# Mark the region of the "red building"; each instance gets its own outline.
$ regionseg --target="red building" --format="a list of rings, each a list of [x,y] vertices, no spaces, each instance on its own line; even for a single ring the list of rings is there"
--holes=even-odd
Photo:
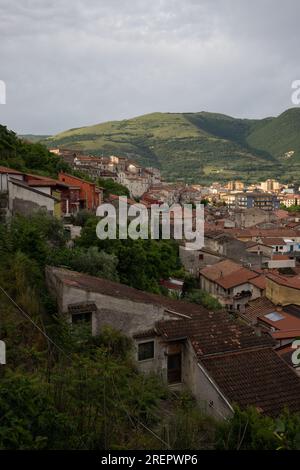
[[[59,181],[71,187],[75,188],[79,188],[79,209],[85,209],[95,211],[98,206],[102,203],[103,197],[103,190],[94,183],[86,181],[75,176],[69,174],[63,173],[59,173]]]
[[[66,215],[78,212],[80,205],[80,186],[73,186],[51,178],[39,176],[38,175],[24,174],[25,180],[28,186],[32,187],[53,196],[57,197],[59,192],[59,197],[61,204],[61,214]]]

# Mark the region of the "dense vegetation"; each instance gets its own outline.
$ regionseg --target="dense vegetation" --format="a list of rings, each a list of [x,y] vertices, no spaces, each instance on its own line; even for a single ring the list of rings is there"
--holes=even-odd
[[[171,245],[145,241],[146,245],[117,244],[111,248],[104,242],[95,242],[93,217],[85,219],[82,235],[73,249],[65,247],[67,239],[61,222],[44,214],[36,214],[30,218],[14,217],[9,225],[0,224],[0,285],[10,296],[13,302],[1,291],[0,296],[1,339],[5,340],[7,347],[7,365],[0,368],[0,449],[253,449],[299,448],[300,418],[286,414],[278,421],[262,417],[255,410],[237,411],[234,417],[225,422],[216,422],[197,406],[192,397],[186,392],[175,395],[166,389],[158,377],[139,375],[133,362],[131,341],[118,332],[105,327],[98,337],[91,337],[86,325],[78,324],[71,326],[57,316],[55,303],[47,292],[44,276],[44,265],[59,260],[73,268],[112,278],[120,278],[133,285],[143,282],[144,287],[156,290],[156,278],[177,266],[176,251]],[[187,281],[186,292],[193,288],[192,283]],[[118,267],[121,258],[126,265]],[[130,258],[136,256],[133,266]]]
[[[300,108],[295,108],[287,111],[278,117],[258,120],[238,119],[220,114],[202,112],[198,113],[155,113],[127,120],[110,122],[66,131],[43,141],[49,146],[63,146],[78,149],[100,155],[109,155],[115,153],[128,156],[145,165],[160,167],[164,177],[171,179],[185,179],[186,181],[203,182],[236,178],[252,181],[274,176],[287,181],[300,179]],[[293,154],[286,153],[294,150]]]
[[[23,171],[33,172],[55,177],[59,171],[68,169],[68,165],[63,162],[61,158],[49,152],[46,147],[39,143],[31,143],[25,140],[19,139],[15,133],[7,130],[5,126],[0,125],[0,165]]]
[[[104,327],[98,337],[92,337],[85,324],[70,325],[57,315],[56,303],[47,291],[44,274],[46,264],[58,265],[125,283],[138,288],[155,292],[160,292],[159,279],[182,274],[178,256],[178,245],[173,241],[131,240],[100,241],[96,236],[95,230],[97,218],[85,212],[77,215],[75,222],[82,224],[82,235],[72,244],[60,221],[41,212],[29,217],[15,216],[7,223],[0,223],[0,338],[5,340],[7,348],[7,366],[0,366],[0,449],[252,449],[300,449],[300,417],[286,413],[278,420],[260,416],[255,410],[237,410],[233,417],[223,422],[217,422],[206,414],[206,410],[199,407],[187,392],[175,395],[167,389],[159,377],[152,375],[146,377],[137,372],[133,359],[131,341],[118,332]],[[31,145],[17,139],[14,134],[0,126],[0,164],[55,176],[64,164],[38,144]],[[216,301],[197,288],[189,277],[185,283],[184,295],[186,299],[206,306],[211,309],[220,308]]]
[[[129,199],[130,195],[129,190],[124,186],[116,182],[112,179],[108,179],[98,178],[98,185],[103,188],[104,199],[105,198],[106,198],[111,194],[121,196],[127,196]]]

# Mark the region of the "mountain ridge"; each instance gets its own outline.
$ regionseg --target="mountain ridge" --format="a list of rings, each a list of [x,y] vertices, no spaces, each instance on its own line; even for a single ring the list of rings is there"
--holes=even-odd
[[[300,108],[291,108],[278,116],[259,119],[234,118],[232,116],[204,111],[197,113],[169,113],[157,112],[118,121],[110,121],[98,124],[70,129],[41,141],[49,147],[65,147],[91,154],[108,156],[114,153],[127,156],[146,166],[156,166],[160,168],[164,177],[171,180],[182,179],[188,182],[237,179],[253,181],[260,177],[300,178]]]

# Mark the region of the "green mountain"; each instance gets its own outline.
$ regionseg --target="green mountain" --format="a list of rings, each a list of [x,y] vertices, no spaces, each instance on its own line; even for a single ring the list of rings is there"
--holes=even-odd
[[[21,135],[17,136],[20,137],[22,139],[32,143],[38,142],[52,136],[48,135],[41,135],[27,134],[23,134],[25,135]]]
[[[71,129],[48,138],[43,141],[48,147],[63,147],[99,155],[120,154],[131,158],[144,165],[161,168],[163,176],[169,180],[180,179],[197,182],[238,178],[250,181],[270,177],[279,177],[283,180],[300,179],[300,108],[293,108],[276,117],[256,120],[235,118],[220,114],[204,112],[194,113],[154,113],[126,120],[109,122],[86,127]]]

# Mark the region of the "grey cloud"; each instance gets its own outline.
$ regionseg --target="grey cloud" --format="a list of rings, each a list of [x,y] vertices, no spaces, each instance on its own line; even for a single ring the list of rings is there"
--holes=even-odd
[[[300,8],[299,0],[254,0],[250,2],[243,0],[133,0],[126,2],[119,0],[0,0],[0,78],[7,83],[7,105],[0,105],[0,121],[19,132],[52,133],[69,128],[114,119],[120,119],[155,111],[196,111],[205,110],[249,117],[277,114],[291,106],[291,82],[300,77],[297,44],[300,37],[298,23]]]

